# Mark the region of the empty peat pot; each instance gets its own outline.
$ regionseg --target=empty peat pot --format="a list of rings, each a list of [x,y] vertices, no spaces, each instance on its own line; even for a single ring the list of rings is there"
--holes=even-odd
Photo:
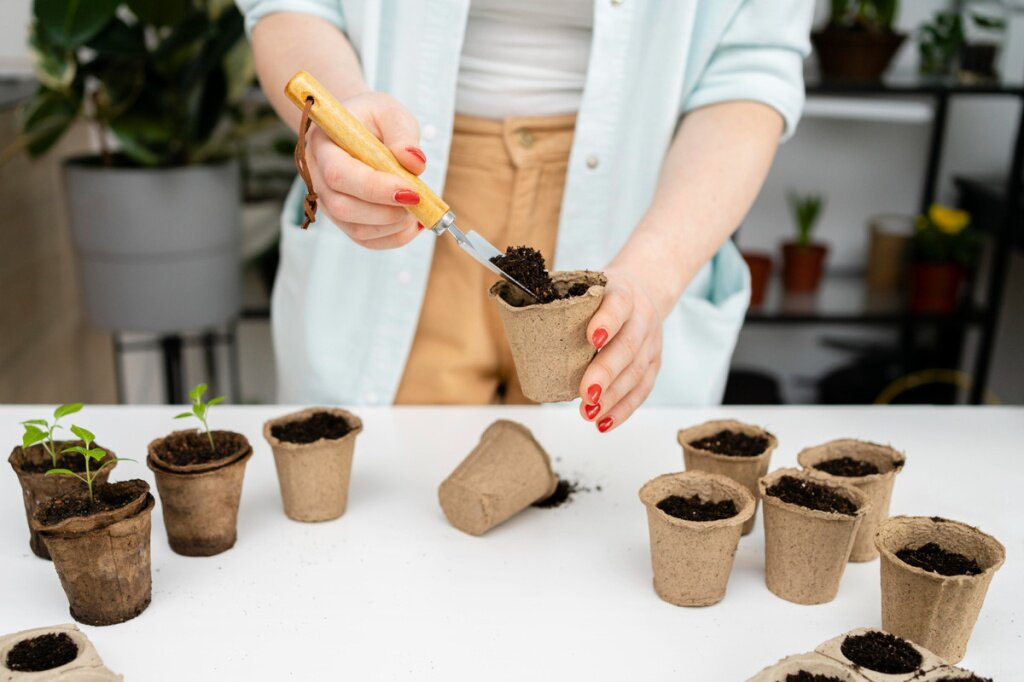
[[[184,438],[196,435],[205,440],[205,433],[187,430],[174,432],[166,437],[152,441],[148,447],[147,465],[154,473],[170,547],[177,553],[188,556],[209,556],[218,554],[233,547],[237,538],[237,518],[246,463],[252,455],[252,448],[244,435],[226,431],[213,431],[217,456],[203,461],[194,461],[192,457],[180,456],[174,446]]]
[[[905,463],[905,455],[891,447],[854,439],[838,439],[817,446],[804,449],[798,455],[798,462],[804,469],[818,471],[834,477],[842,483],[858,488],[867,496],[870,508],[861,521],[850,556],[850,561],[861,562],[873,560],[879,555],[874,542],[875,532],[881,522],[888,518],[891,496],[896,476],[902,470]]]
[[[725,594],[743,524],[754,514],[754,498],[744,486],[724,476],[697,471],[664,474],[651,480],[640,489],[639,496],[647,511],[655,592],[665,601],[680,606],[707,606],[721,601]],[[729,502],[734,515],[723,518],[689,506],[690,515],[714,520],[692,520],[674,515],[663,509],[671,509],[664,502],[684,498],[697,504]]]
[[[944,660],[928,649],[887,632],[872,628],[857,628],[827,641],[816,648],[816,652],[856,669],[864,678],[872,682],[899,682],[918,681],[923,674],[946,665]]]
[[[802,673],[813,676],[815,680],[819,679],[836,680],[843,682],[866,682],[867,679],[849,666],[817,652],[811,652],[787,657],[768,667],[746,681],[749,682],[786,682],[790,675],[796,676]]]
[[[819,604],[831,601],[837,594],[859,524],[869,508],[866,496],[859,490],[828,478],[794,468],[777,470],[759,480],[759,486],[764,505],[765,555],[765,581],[768,588],[779,597],[800,604]],[[788,479],[794,479],[803,487],[823,493],[816,497],[835,496],[836,505],[847,507],[845,512],[818,509],[785,500],[770,493],[777,490],[776,484],[787,487]]]
[[[118,682],[124,678],[106,668],[89,639],[74,624],[65,624],[22,631],[0,637],[0,679],[4,682],[56,682],[65,681],[86,682]]]
[[[39,443],[26,449],[20,446],[13,448],[8,460],[17,475],[22,491],[23,500],[30,532],[30,547],[36,556],[49,560],[50,556],[43,541],[32,527],[32,518],[37,507],[42,503],[61,495],[74,492],[80,489],[82,485],[81,481],[70,476],[46,475],[46,471],[52,468],[66,468],[77,472],[84,471],[82,457],[78,455],[60,456],[55,467],[51,457]],[[118,464],[114,461],[97,475],[95,483],[101,485],[106,483],[113,468]],[[55,441],[55,446],[58,450],[77,445],[85,445],[80,441]],[[107,451],[107,457],[115,457],[111,451],[97,444],[93,445]]]
[[[684,467],[687,471],[696,470],[724,475],[742,484],[753,495],[755,503],[754,512],[744,523],[742,531],[743,535],[750,533],[754,526],[759,494],[757,481],[767,473],[772,453],[779,443],[774,435],[760,427],[729,419],[705,422],[679,431],[677,438],[683,450]],[[715,439],[724,432],[735,434],[732,439]],[[726,454],[733,445],[744,447]]]
[[[881,575],[882,625],[885,630],[914,641],[928,648],[952,664],[958,662],[964,657],[969,640],[993,576],[1005,561],[1005,549],[999,541],[975,528],[962,523],[938,518],[897,516],[883,523],[876,532],[875,541],[881,554]],[[896,555],[903,550],[920,548],[932,542],[946,552],[956,553],[974,563],[978,572],[972,574],[945,575],[910,564]]]
[[[542,304],[533,302],[527,295],[505,280],[498,281],[489,290],[490,297],[494,298],[507,335],[521,388],[526,397],[538,403],[568,401],[577,398],[584,371],[597,352],[586,334],[588,323],[601,304],[607,280],[602,273],[587,271],[552,272],[551,278],[557,291],[564,295],[575,283],[588,285],[587,293]]]
[[[357,416],[341,408],[312,407],[271,420],[264,423],[263,436],[272,448],[285,514],[293,520],[307,522],[327,521],[339,518],[346,510],[356,436],[362,431],[362,422]]]
[[[479,536],[525,509],[535,502],[547,498],[555,491],[558,479],[551,469],[549,457],[527,428],[520,424],[506,420],[497,420],[484,431],[478,444],[439,487],[439,501],[445,515],[453,527],[469,534]]]
[[[91,625],[111,625],[137,617],[149,604],[151,597],[151,562],[150,553],[151,513],[155,502],[147,482],[135,479],[94,487],[95,512],[84,489],[49,501],[37,508],[32,523],[45,542],[69,602],[71,614],[77,621]]]

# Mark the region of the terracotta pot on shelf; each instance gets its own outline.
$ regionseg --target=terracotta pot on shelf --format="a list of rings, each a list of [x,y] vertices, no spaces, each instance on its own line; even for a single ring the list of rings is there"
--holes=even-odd
[[[751,277],[751,289],[750,308],[759,307],[763,304],[773,265],[771,257],[767,254],[751,252],[743,252],[742,256],[747,264]]]
[[[806,246],[802,246],[795,242],[787,242],[782,245],[783,255],[783,282],[785,291],[789,293],[810,293],[816,291],[819,285],[823,271],[824,262],[828,252],[827,246],[819,243],[813,243]]]
[[[811,39],[820,64],[823,79],[827,81],[854,83],[873,83],[879,81],[906,37],[905,34],[888,31],[859,30],[828,27],[822,30],[812,32]]]
[[[957,311],[960,301],[960,294],[965,275],[964,270],[958,263],[937,263],[915,262],[909,264],[907,274],[908,306],[911,312],[919,314],[949,314]]]

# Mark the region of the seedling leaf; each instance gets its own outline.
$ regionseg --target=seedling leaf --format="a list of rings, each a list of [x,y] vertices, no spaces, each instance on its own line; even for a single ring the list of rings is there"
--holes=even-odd
[[[60,452],[63,453],[61,454],[70,452],[80,454],[84,456],[87,455],[88,451],[87,449],[81,446],[73,446],[64,449]]]
[[[207,386],[204,382],[194,387],[189,393],[190,398],[194,401],[199,401],[200,397],[207,391]]]
[[[22,421],[21,424],[26,426],[33,425],[48,427],[48,423],[46,420],[38,419],[32,419],[30,420]]]
[[[28,424],[25,428],[25,432],[23,435],[23,448],[27,448],[34,444],[44,440],[47,438],[48,433]]]
[[[73,403],[61,405],[54,410],[54,417],[57,419],[79,412],[84,407],[84,403]]]
[[[225,400],[225,396],[218,396],[208,401],[206,405],[207,407],[215,405],[220,403]]]
[[[193,416],[193,412],[184,412],[175,416],[174,419],[178,419],[189,418]]]
[[[91,432],[84,428],[76,425],[72,425],[71,430],[78,438],[87,443],[92,443],[95,439],[95,435]]]
[[[77,473],[65,468],[54,468],[56,469],[51,469],[45,472],[45,475],[57,474],[62,475],[69,475],[79,477]]]

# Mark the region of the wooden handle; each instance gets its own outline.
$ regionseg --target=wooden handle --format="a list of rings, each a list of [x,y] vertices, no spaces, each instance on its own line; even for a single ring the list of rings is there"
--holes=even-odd
[[[420,204],[404,207],[411,213],[427,228],[434,227],[449,210],[449,206],[416,176],[406,170],[387,147],[351,112],[346,108],[306,71],[300,71],[293,76],[285,86],[285,93],[299,109],[303,109],[308,98],[315,100],[310,110],[310,118],[340,147],[353,157],[377,170],[393,174],[405,180],[420,196]]]

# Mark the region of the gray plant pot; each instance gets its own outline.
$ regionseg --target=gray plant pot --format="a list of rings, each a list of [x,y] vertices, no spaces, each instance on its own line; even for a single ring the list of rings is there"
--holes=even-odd
[[[240,183],[237,163],[167,168],[107,168],[88,157],[67,159],[64,166],[69,222],[79,261],[86,309],[93,324],[106,330],[165,333],[213,327],[235,316],[240,309]]]

